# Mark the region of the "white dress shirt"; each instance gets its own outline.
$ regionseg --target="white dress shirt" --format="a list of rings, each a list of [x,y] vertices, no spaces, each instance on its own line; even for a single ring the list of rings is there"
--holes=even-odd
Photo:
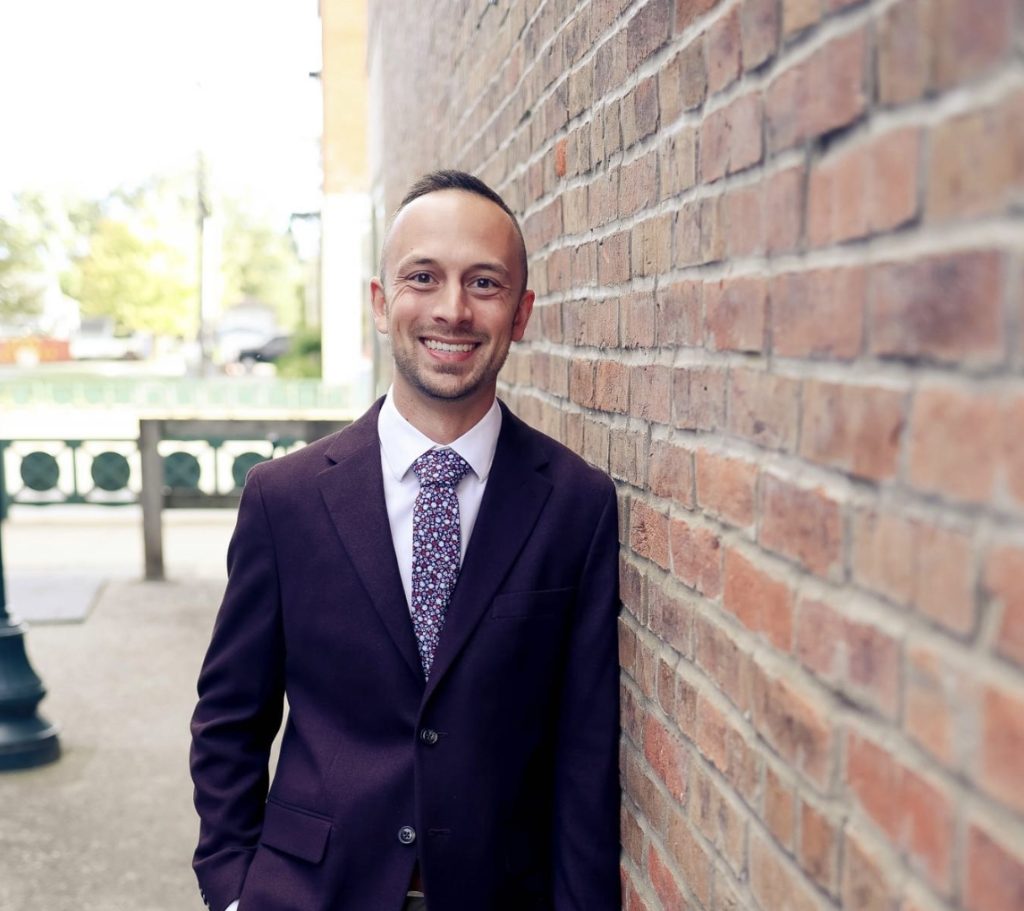
[[[393,391],[389,389],[378,417],[384,494],[393,543],[407,602],[411,613],[412,561],[412,521],[414,503],[419,490],[419,482],[411,466],[420,455],[433,448],[444,448],[419,431],[401,415],[393,401]],[[455,487],[459,505],[461,537],[461,559],[464,555],[477,517],[496,450],[503,417],[496,399],[484,417],[468,431],[448,445],[468,463],[471,469]],[[224,911],[238,911],[239,902],[235,901]]]

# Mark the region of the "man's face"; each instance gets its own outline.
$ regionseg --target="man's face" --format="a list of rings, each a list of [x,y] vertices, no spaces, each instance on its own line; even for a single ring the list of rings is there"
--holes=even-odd
[[[523,288],[525,264],[521,260],[519,239],[510,217],[491,201],[467,191],[445,190],[418,197],[398,214],[385,241],[381,277],[370,282],[375,328],[389,335],[396,367],[395,395],[412,396],[425,404],[447,402],[488,405],[494,396],[496,379],[512,341],[522,339],[534,302],[533,292]]]

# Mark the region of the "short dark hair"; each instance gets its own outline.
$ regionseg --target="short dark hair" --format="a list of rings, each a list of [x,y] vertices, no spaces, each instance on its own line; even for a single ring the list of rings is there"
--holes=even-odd
[[[482,180],[467,172],[451,169],[440,169],[422,176],[411,185],[392,217],[385,235],[390,232],[390,225],[404,208],[417,199],[428,194],[448,190],[459,190],[480,196],[492,202],[504,211],[511,220],[518,238],[523,269],[523,292],[528,285],[528,266],[525,242],[522,230],[517,217],[502,197]]]

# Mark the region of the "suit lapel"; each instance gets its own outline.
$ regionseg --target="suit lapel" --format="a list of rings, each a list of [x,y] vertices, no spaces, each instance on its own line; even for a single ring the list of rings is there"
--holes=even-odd
[[[448,610],[425,694],[428,699],[480,621],[527,540],[551,491],[551,484],[537,469],[546,462],[546,456],[534,446],[528,429],[502,405],[503,421],[493,464],[459,577]]]
[[[333,464],[317,476],[320,491],[337,533],[348,555],[385,627],[413,674],[422,682],[423,674],[392,540],[384,495],[377,423],[381,402],[379,400],[362,418],[340,433],[326,454]]]

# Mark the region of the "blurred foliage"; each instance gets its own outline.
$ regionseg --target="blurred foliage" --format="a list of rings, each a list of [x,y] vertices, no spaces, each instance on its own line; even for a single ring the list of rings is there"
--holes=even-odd
[[[43,305],[44,263],[49,220],[45,204],[39,194],[21,193],[13,196],[8,216],[0,216],[0,322],[17,322],[40,313]]]
[[[302,328],[293,335],[291,348],[288,353],[277,360],[276,371],[279,377],[298,379],[318,379],[322,376],[321,359],[321,337],[319,328]]]

